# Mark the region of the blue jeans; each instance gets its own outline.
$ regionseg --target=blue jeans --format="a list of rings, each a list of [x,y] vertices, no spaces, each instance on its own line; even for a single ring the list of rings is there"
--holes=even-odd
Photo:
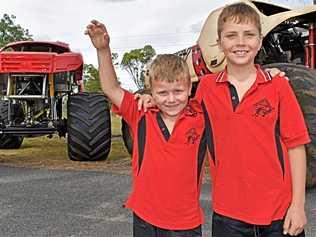
[[[185,230],[169,230],[160,228],[150,224],[139,217],[134,213],[133,216],[133,237],[202,237],[202,234],[201,225],[193,229]]]
[[[291,235],[283,235],[283,220],[274,221],[269,225],[255,225],[247,223],[231,218],[218,214],[214,212],[213,214],[212,227],[212,237],[288,237]],[[305,237],[304,231],[296,237]]]

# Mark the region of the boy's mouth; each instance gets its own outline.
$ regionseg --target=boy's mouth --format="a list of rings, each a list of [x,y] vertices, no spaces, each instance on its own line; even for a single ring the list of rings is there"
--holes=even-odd
[[[235,50],[232,52],[238,56],[242,56],[246,55],[249,51],[247,50]]]
[[[171,105],[165,105],[165,107],[171,109],[179,107],[178,106],[178,104],[173,104]]]

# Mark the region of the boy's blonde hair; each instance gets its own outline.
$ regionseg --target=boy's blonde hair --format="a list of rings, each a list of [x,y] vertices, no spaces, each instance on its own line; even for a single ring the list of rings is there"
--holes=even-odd
[[[176,55],[172,54],[161,54],[156,56],[156,57],[148,67],[146,75],[148,77],[150,85],[151,86],[153,80],[162,81],[172,82],[179,81],[186,81],[189,83],[191,82],[190,79],[189,69],[187,63],[180,57]]]
[[[261,30],[262,32],[261,26],[260,17],[256,10],[249,5],[245,3],[234,3],[236,4],[229,5],[225,7],[224,8],[220,14],[218,19],[217,26],[217,31],[219,39],[222,31],[224,23],[228,21],[231,21],[238,24],[241,23],[250,22],[255,24],[259,32],[260,37],[261,35]]]

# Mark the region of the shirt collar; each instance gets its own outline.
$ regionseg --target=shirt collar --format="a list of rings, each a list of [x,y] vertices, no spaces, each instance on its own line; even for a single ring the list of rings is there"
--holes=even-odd
[[[257,72],[256,82],[259,84],[265,83],[270,81],[272,80],[272,76],[269,73],[262,69],[260,65],[256,64],[255,65]],[[227,65],[224,70],[219,73],[216,78],[216,82],[219,83],[226,82],[228,81],[227,70]]]

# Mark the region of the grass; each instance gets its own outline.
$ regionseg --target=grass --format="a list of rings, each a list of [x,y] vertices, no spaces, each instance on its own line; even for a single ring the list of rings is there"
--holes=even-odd
[[[112,170],[118,172],[128,172],[130,169],[130,161],[131,159],[124,146],[120,133],[120,119],[117,115],[112,115],[112,135],[117,136],[112,139],[111,151],[108,157],[105,161],[89,162],[70,161],[67,154],[67,142],[65,138],[60,138],[56,135],[51,138],[46,137],[28,138],[25,139],[20,149],[6,150],[0,150],[0,164],[3,164],[13,166],[18,166],[40,168],[71,170],[87,169],[94,170]]]
[[[118,115],[111,113],[111,123],[112,133],[112,137],[113,135],[116,136],[121,135],[121,119]]]

